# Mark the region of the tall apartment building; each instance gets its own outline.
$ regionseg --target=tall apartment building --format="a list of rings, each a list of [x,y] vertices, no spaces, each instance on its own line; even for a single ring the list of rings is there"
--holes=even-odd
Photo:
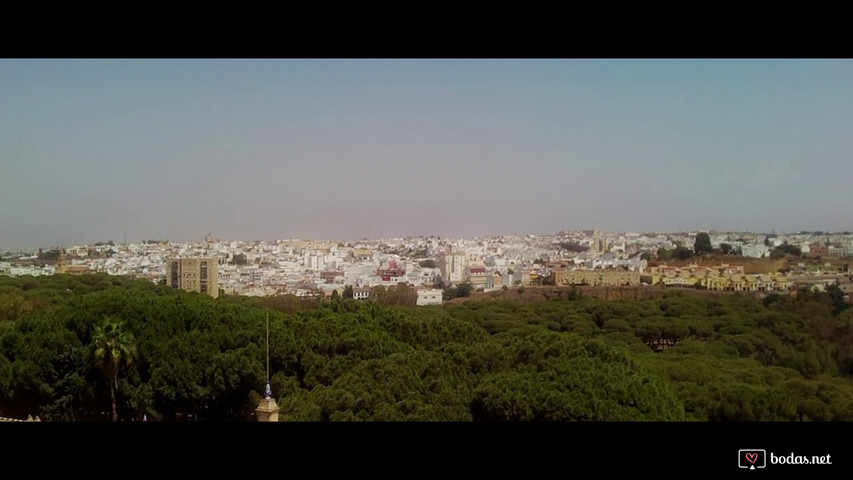
[[[173,288],[203,293],[211,296],[217,298],[219,293],[218,272],[218,261],[213,258],[174,258],[167,261],[166,276],[167,284]]]
[[[440,254],[438,260],[441,273],[442,281],[447,285],[457,284],[462,282],[464,278],[464,272],[466,265],[466,257],[464,254],[454,253]]]

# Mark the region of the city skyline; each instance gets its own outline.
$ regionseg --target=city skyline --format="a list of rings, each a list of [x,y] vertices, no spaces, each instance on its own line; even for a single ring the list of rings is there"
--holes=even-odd
[[[733,236],[744,235],[748,237],[763,236],[779,236],[783,237],[796,236],[848,236],[853,235],[853,231],[807,230],[786,231],[782,230],[761,231],[751,230],[714,230],[708,229],[655,231],[649,230],[623,231],[608,231],[593,227],[588,228],[566,229],[539,234],[526,232],[508,232],[469,236],[450,236],[431,233],[420,235],[402,235],[376,236],[356,238],[323,237],[297,237],[293,236],[273,238],[223,237],[211,234],[212,243],[230,243],[235,242],[239,244],[256,243],[271,243],[295,241],[324,242],[342,242],[353,245],[390,240],[436,239],[453,241],[464,240],[507,238],[515,237],[520,238],[534,237],[540,239],[559,237],[564,233],[577,234],[594,231],[596,235],[588,234],[588,239],[599,236],[612,237],[621,237],[625,235],[633,235],[659,237],[673,236],[678,237],[693,234],[704,233]],[[11,247],[0,245],[0,254],[4,251],[22,251],[49,250],[74,246],[92,246],[98,244],[123,245],[139,245],[148,242],[166,242],[177,245],[186,244],[201,244],[208,243],[206,234],[187,240],[178,240],[168,237],[158,238],[146,236],[126,240],[115,238],[92,239],[71,244],[49,243],[41,245],[19,246]]]
[[[0,248],[85,244],[100,240],[139,242],[144,239],[203,240],[205,234],[234,239],[318,238],[355,240],[369,237],[547,235],[563,230],[597,228],[606,231],[853,231],[846,207],[852,200],[853,163],[844,157],[853,142],[843,128],[853,122],[853,62],[842,60],[161,60],[0,60],[0,159],[5,174],[0,175]]]

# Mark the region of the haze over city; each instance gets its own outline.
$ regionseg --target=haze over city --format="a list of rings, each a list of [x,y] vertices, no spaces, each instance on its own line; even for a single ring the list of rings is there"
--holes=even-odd
[[[0,59],[0,423],[99,422],[511,422],[728,423],[776,423],[853,421],[853,163],[849,159],[853,113],[853,63],[849,60],[648,59]],[[704,447],[692,441],[666,455],[695,465],[751,469],[780,465],[844,466],[842,445],[829,435],[823,446],[797,428],[788,440],[774,427],[771,443]],[[642,464],[661,452],[648,442],[635,442],[621,461]],[[590,464],[613,464],[594,441],[589,452],[574,452]]]
[[[144,239],[202,240],[206,234],[235,239],[317,238],[357,239],[369,236],[545,234],[567,229],[598,228],[606,231],[707,230],[853,230],[847,209],[853,200],[850,126],[853,122],[853,62],[846,60],[474,60],[285,60],[0,60],[0,200],[0,247],[9,248],[91,243],[100,240],[139,242]]]

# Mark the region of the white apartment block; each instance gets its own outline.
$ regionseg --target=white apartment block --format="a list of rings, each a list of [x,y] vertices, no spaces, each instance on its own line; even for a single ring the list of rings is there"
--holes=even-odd
[[[466,264],[466,255],[462,254],[448,254],[446,255],[442,255],[439,259],[442,280],[448,284],[461,283],[463,280]]]

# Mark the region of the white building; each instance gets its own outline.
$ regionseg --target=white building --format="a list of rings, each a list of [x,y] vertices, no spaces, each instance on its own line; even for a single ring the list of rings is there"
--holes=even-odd
[[[417,289],[417,305],[421,306],[426,305],[440,305],[443,300],[443,294],[442,290],[438,289]]]
[[[441,271],[441,277],[444,282],[449,285],[462,282],[466,265],[466,255],[462,254],[449,254],[440,256],[439,260]]]
[[[369,298],[370,293],[368,288],[356,287],[354,288],[353,289],[353,298],[357,300],[365,300]]]
[[[323,256],[319,255],[304,255],[304,265],[307,269],[316,271],[325,269],[325,260]]]
[[[441,273],[439,268],[422,268],[415,270],[409,276],[409,281],[414,284],[425,285],[434,285],[441,277]]]
[[[769,257],[770,252],[770,248],[762,244],[758,244],[756,245],[748,245],[742,247],[742,255],[747,257],[758,258],[765,257]]]

